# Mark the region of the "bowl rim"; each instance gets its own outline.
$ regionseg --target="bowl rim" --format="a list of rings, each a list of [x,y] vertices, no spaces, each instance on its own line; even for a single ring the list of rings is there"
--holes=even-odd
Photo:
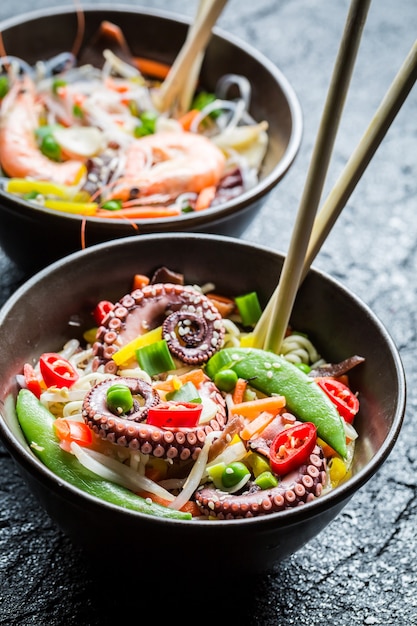
[[[247,42],[221,28],[215,26],[212,31],[214,35],[242,50],[264,66],[273,77],[282,90],[290,112],[292,126],[290,138],[284,153],[274,168],[251,189],[228,201],[210,209],[209,215],[204,211],[193,214],[187,214],[156,220],[162,232],[172,227],[173,222],[178,229],[197,228],[220,218],[225,218],[254,204],[272,190],[290,168],[300,149],[303,133],[303,116],[300,102],[293,86],[279,67],[269,60],[267,56]],[[101,3],[94,5],[86,3],[82,8],[84,13],[97,13],[101,11],[109,11],[122,14],[131,13],[170,20],[185,25],[191,25],[192,18],[165,10],[131,6],[123,4],[113,5],[106,3]],[[57,211],[40,206],[36,206],[10,194],[0,188],[0,197],[10,203],[18,205],[19,209],[30,213],[34,211],[53,216],[57,220],[68,220],[83,223],[103,224],[103,219],[92,216],[86,216]],[[0,31],[21,25],[29,21],[60,15],[76,13],[76,8],[64,5],[43,9],[37,9],[0,21]],[[155,218],[129,219],[132,224],[145,225],[155,224]],[[126,226],[126,219],[112,218],[111,224]]]
[[[265,530],[277,525],[282,528],[300,522],[306,518],[312,518],[349,500],[379,469],[391,452],[398,438],[404,418],[406,405],[406,381],[404,367],[397,347],[386,327],[366,303],[343,284],[322,270],[312,267],[310,271],[339,291],[346,294],[372,321],[386,341],[393,359],[397,380],[398,399],[392,423],[383,444],[369,462],[347,481],[336,488],[303,506],[268,515],[246,519],[226,520],[216,520],[214,526],[229,529],[225,532],[232,532],[237,524],[251,525],[255,524]],[[169,234],[163,233],[152,233],[99,243],[84,250],[80,250],[58,260],[27,279],[8,299],[0,309],[0,326],[11,310],[27,291],[32,289],[49,274],[57,272],[68,263],[85,262],[88,257],[99,253],[104,250],[108,252],[115,248],[136,245],[140,246],[140,242],[149,240],[157,243],[173,237],[185,240],[198,238],[210,241],[222,242],[226,245],[247,246],[265,253],[271,253],[285,259],[285,254],[262,244],[258,244],[226,235],[178,232]],[[179,520],[154,517],[136,511],[125,509],[101,500],[82,491],[68,483],[63,484],[30,450],[29,446],[22,445],[14,436],[7,425],[0,411],[0,438],[13,457],[19,456],[19,464],[35,477],[40,474],[43,483],[56,493],[62,494],[63,487],[70,499],[75,502],[86,498],[92,506],[112,509],[120,515],[141,519],[164,525],[168,522],[181,526],[190,524],[190,520]],[[213,521],[199,520],[195,524],[202,528],[213,528]]]

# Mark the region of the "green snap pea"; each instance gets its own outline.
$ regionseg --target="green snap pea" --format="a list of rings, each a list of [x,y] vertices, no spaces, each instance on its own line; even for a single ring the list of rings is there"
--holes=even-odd
[[[106,396],[107,405],[110,410],[117,415],[122,414],[126,414],[132,409],[133,405],[133,397],[131,391],[128,386],[118,383],[108,388]]]
[[[93,496],[124,508],[159,517],[186,520],[191,519],[191,514],[171,509],[146,500],[121,486],[101,478],[83,466],[74,455],[62,450],[53,429],[54,417],[46,407],[27,389],[21,389],[17,398],[16,409],[18,420],[24,435],[30,447],[34,453],[57,477],[86,492]]]
[[[207,362],[206,372],[213,380],[219,366],[233,369],[239,377],[248,380],[252,387],[269,396],[276,394],[285,396],[288,410],[302,421],[310,421],[316,425],[318,436],[343,457],[347,456],[346,439],[343,421],[336,408],[326,395],[315,382],[313,378],[309,377],[300,369],[282,357],[271,352],[253,348],[227,348],[217,353]]]

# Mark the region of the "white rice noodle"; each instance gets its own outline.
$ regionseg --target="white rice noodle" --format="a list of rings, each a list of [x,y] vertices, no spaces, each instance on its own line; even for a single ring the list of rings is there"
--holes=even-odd
[[[102,69],[104,75],[110,75],[112,71],[114,71],[121,76],[128,78],[132,78],[137,77],[142,75],[139,70],[132,65],[125,62],[118,57],[109,49],[103,50],[103,55],[105,59],[105,62]]]
[[[134,492],[144,490],[152,493],[164,499],[172,501],[174,497],[166,490],[162,488],[155,482],[115,459],[96,451],[84,448],[75,443],[71,442],[71,451],[77,458],[82,465],[100,477],[120,485]]]
[[[122,377],[135,378],[146,381],[150,384],[152,383],[152,379],[147,372],[139,368],[127,368],[125,369],[120,369],[118,374]]]
[[[82,422],[84,422],[82,415],[82,407],[83,403],[80,399],[80,401],[74,401],[66,403],[63,408],[63,417]]]
[[[64,345],[62,349],[59,353],[62,357],[68,360],[74,355],[79,348],[80,346],[80,342],[76,339],[71,339]]]
[[[203,446],[191,471],[189,474],[181,492],[168,506],[174,509],[180,510],[191,497],[198,487],[204,474],[210,448],[215,438],[219,437],[220,432],[216,431],[212,431],[207,436]]]
[[[356,430],[353,425],[343,420],[345,432],[347,439],[354,441],[358,438],[358,434]]]
[[[296,363],[305,363],[310,364],[319,360],[320,356],[315,347],[309,339],[302,335],[294,334],[288,336],[283,340],[281,348],[281,354],[289,361]]]

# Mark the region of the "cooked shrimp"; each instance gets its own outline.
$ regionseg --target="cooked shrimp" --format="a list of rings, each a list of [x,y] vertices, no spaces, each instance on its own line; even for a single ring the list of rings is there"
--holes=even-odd
[[[136,197],[162,193],[177,196],[182,193],[191,192],[198,193],[205,188],[218,185],[225,169],[225,157],[222,151],[208,138],[197,134],[184,131],[159,132],[134,140],[126,150],[126,158],[125,173],[112,190],[111,197],[126,200]]]
[[[7,175],[11,177],[30,178],[51,181],[61,184],[73,184],[78,183],[84,170],[83,163],[74,159],[62,162],[54,162],[42,154],[37,145],[35,137],[35,131],[38,126],[38,108],[35,95],[35,86],[33,82],[27,75],[16,81],[2,101],[0,124],[0,164]]]

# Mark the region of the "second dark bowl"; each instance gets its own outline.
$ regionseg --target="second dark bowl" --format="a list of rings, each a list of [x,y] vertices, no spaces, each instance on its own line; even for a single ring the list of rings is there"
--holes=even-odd
[[[104,241],[133,235],[156,232],[189,231],[216,233],[239,236],[253,219],[271,191],[288,171],[299,149],[302,133],[302,119],[300,105],[291,85],[281,71],[264,56],[249,45],[216,28],[207,49],[201,72],[201,83],[209,90],[213,90],[219,78],[228,73],[245,74],[252,86],[251,115],[257,120],[267,120],[269,127],[269,145],[259,182],[255,187],[238,197],[212,209],[173,218],[133,220],[134,224],[122,219],[107,220],[70,214],[37,207],[0,190],[0,244],[8,256],[18,265],[30,273],[67,254],[81,249],[83,223],[85,219],[85,243],[87,247]],[[189,25],[186,19],[172,14],[120,6],[116,8],[104,4],[83,8],[85,19],[84,45],[91,40],[103,20],[113,22],[121,28],[134,55],[147,57],[168,64],[173,62],[185,39]],[[6,51],[31,63],[71,49],[74,41],[77,25],[76,12],[62,7],[31,13],[8,20],[0,25]]]

